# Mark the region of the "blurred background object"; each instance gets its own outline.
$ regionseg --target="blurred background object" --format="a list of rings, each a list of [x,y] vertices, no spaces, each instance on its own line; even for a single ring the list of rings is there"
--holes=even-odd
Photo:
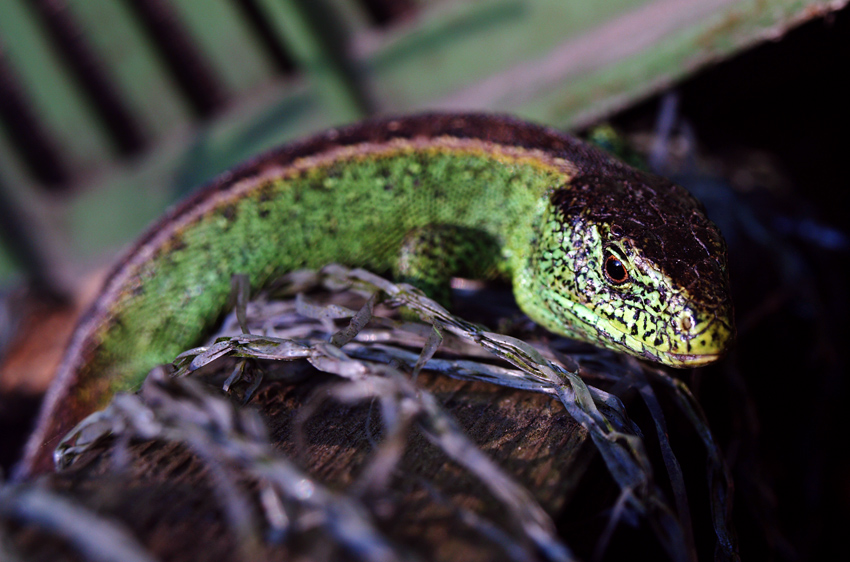
[[[0,4],[0,186],[7,217],[24,208],[28,217],[12,230],[4,224],[0,268],[0,282],[21,271],[50,288],[76,280],[130,241],[174,199],[248,156],[296,136],[373,115],[431,109],[500,111],[561,127],[581,127],[628,106],[748,46],[783,34],[787,29],[830,12],[842,2],[647,0],[604,2],[561,0],[424,1],[410,0],[6,0]]]

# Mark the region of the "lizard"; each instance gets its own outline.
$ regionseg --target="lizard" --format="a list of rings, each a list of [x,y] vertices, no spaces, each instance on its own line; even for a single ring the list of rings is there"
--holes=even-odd
[[[520,308],[532,319],[552,332],[681,369],[704,365],[722,357],[735,335],[725,243],[719,230],[706,216],[704,207],[683,188],[665,179],[630,167],[610,155],[560,131],[503,115],[433,113],[373,120],[334,129],[271,150],[217,177],[173,208],[143,234],[113,268],[94,303],[79,322],[45,400],[16,475],[22,478],[48,469],[52,445],[86,415],[104,406],[115,392],[137,389],[148,370],[198,343],[213,327],[227,303],[233,273],[246,273],[254,290],[290,270],[320,267],[331,262],[391,272],[426,291],[443,295],[452,275],[508,278]]]

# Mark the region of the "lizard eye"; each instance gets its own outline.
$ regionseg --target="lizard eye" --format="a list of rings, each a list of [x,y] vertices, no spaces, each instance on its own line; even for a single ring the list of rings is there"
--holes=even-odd
[[[615,255],[609,253],[605,259],[603,270],[608,281],[615,285],[619,285],[624,283],[629,280],[629,274],[623,262]]]

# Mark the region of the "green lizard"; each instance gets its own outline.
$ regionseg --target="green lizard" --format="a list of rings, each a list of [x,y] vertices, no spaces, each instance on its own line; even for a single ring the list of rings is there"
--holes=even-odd
[[[430,114],[368,122],[330,131],[267,153],[217,178],[154,224],[112,271],[97,300],[79,324],[43,406],[38,425],[27,447],[21,474],[49,468],[49,448],[82,417],[105,404],[116,391],[137,387],[149,369],[201,341],[223,312],[234,273],[247,273],[254,289],[287,271],[335,262],[381,271],[396,270],[398,275],[436,293],[455,274],[511,278],[518,303],[530,317],[551,331],[676,367],[700,366],[720,358],[734,335],[724,240],[699,203],[681,187],[634,169],[564,133],[502,116]]]

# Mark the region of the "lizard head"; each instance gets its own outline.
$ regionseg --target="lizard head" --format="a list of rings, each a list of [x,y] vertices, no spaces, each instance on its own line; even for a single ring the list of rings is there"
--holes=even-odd
[[[620,177],[580,176],[566,187],[554,190],[536,228],[534,248],[525,273],[519,277],[521,304],[529,315],[552,331],[675,367],[692,367],[714,362],[724,354],[735,333],[727,269],[726,245],[717,227],[706,217],[703,206],[681,187],[663,179],[631,171]]]

